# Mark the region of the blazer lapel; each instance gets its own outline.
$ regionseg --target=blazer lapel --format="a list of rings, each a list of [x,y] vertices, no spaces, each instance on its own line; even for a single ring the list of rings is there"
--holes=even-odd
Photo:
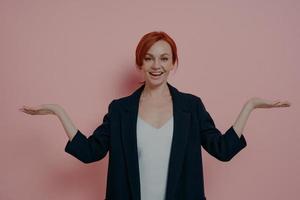
[[[166,200],[171,199],[174,194],[174,189],[176,188],[177,184],[182,168],[183,160],[185,152],[190,125],[190,111],[187,107],[188,103],[184,101],[182,94],[174,87],[167,82],[167,84],[171,94],[173,103],[173,114],[174,124],[172,144],[171,148],[167,180],[166,196]],[[127,97],[125,103],[122,105],[123,109],[121,113],[121,126],[122,142],[126,160],[128,173],[130,187],[133,195],[134,200],[141,200],[140,189],[140,179],[138,158],[137,147],[136,126],[138,114],[138,109],[140,96],[144,88],[145,84],[144,84],[131,94],[131,95]]]

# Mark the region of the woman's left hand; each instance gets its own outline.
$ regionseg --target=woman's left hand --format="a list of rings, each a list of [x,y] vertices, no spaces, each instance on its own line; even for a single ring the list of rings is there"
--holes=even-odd
[[[272,101],[271,100],[263,99],[256,97],[251,98],[248,102],[252,107],[253,109],[258,108],[266,108],[283,107],[287,107],[291,106],[291,103],[287,101],[276,100]]]

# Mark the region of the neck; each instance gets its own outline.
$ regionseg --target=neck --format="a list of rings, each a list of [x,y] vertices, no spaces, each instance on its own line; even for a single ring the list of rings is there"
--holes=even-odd
[[[167,83],[164,83],[158,86],[152,86],[146,83],[144,89],[142,93],[142,96],[145,98],[159,98],[163,97],[170,96],[170,92]]]

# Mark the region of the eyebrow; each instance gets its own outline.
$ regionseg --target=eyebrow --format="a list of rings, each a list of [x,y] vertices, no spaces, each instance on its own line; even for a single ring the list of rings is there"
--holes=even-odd
[[[170,55],[168,53],[165,53],[161,54],[161,56],[166,55]],[[153,55],[149,53],[146,53],[146,55],[149,55],[153,57]]]

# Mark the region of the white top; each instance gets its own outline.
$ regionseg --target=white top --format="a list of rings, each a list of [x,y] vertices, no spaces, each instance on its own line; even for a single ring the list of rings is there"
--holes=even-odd
[[[143,120],[143,119],[138,116],[137,123],[137,143],[139,164],[141,193],[141,200],[164,200],[165,198],[166,184],[167,180],[168,168],[171,146],[173,134],[173,116],[161,127],[157,129]]]

